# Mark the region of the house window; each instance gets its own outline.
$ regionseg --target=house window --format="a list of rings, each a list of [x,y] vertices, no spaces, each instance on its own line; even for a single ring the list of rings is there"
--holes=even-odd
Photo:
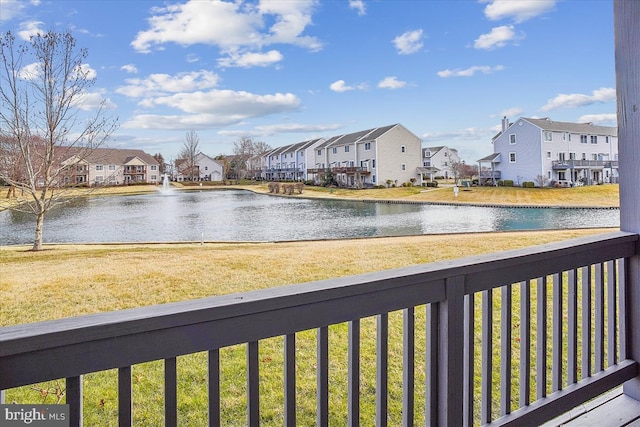
[[[609,144],[610,140],[610,137],[609,136],[605,136],[605,143],[608,144]]]
[[[401,146],[401,153],[405,153],[406,152],[406,148],[403,144],[403,146]]]
[[[550,179],[551,179],[551,171],[547,171],[547,178]]]
[[[564,160],[565,162],[565,154],[564,152],[560,152],[559,154],[558,152],[558,160],[563,162]]]
[[[321,155],[322,154],[322,150],[317,150],[317,155]]]
[[[151,180],[152,181],[157,181],[157,177],[156,175],[152,175],[150,176]]]
[[[376,174],[372,175],[372,182],[375,183],[376,183],[376,175],[374,175]]]
[[[581,159],[584,160],[586,160],[586,153],[583,152],[581,155]]]
[[[576,153],[574,152],[570,152],[569,155],[569,159],[572,160],[576,160]]]
[[[431,152],[429,151],[425,151],[424,153],[424,157],[429,157],[431,156]]]
[[[580,142],[584,144],[588,143],[587,142],[587,135],[580,135]]]
[[[544,131],[544,141],[547,142],[551,142],[552,140],[552,132],[550,131]]]
[[[111,171],[115,171],[116,169],[116,165],[109,165],[108,168]]]
[[[514,134],[510,134],[509,137],[509,144],[513,145],[516,144],[516,135]]]
[[[157,170],[157,166],[155,165],[151,165],[151,170],[153,171]]]
[[[509,162],[512,163],[516,163],[516,153],[514,152],[510,152],[509,155]]]
[[[366,142],[364,145],[364,149],[366,150],[370,150],[371,148],[371,144],[370,142]]]
[[[559,172],[558,173],[558,179],[562,181],[565,180],[565,172],[563,171]]]
[[[350,151],[350,146],[345,146],[344,148],[344,152],[346,153]]]
[[[567,139],[567,133],[565,132],[563,132],[562,137],[562,141],[566,141]]]
[[[205,166],[204,169],[206,172],[208,170],[208,166]]]
[[[337,154],[337,147],[334,147],[332,150],[333,155],[334,154]]]
[[[431,166],[431,162],[429,161],[424,161],[423,164],[424,167],[429,167]]]
[[[590,138],[591,140],[591,144],[597,144],[598,140],[597,141],[597,137],[596,135],[592,135]]]
[[[376,166],[376,160],[374,159],[372,159],[372,167],[375,168]]]
[[[401,170],[404,171],[406,170],[406,164],[403,163],[401,166]]]
[[[598,154],[594,154],[596,153],[592,154],[592,160],[596,161],[600,159],[599,158]]]
[[[103,165],[96,165],[95,168],[96,171],[102,171],[103,169]]]
[[[551,159],[552,158],[552,154],[551,151],[547,151],[546,153],[546,157],[547,159]]]

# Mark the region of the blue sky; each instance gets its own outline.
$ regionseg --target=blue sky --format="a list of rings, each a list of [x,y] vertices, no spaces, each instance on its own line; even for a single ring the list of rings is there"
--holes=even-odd
[[[119,126],[108,146],[142,149],[151,154],[162,153],[166,160],[176,159],[190,129],[198,133],[201,150],[207,155],[232,154],[234,141],[245,135],[275,147],[399,122],[423,140],[423,146],[446,145],[457,149],[468,163],[492,153],[491,138],[498,131],[502,116],[548,117],[558,121],[592,122],[608,126],[616,126],[612,1],[591,0],[438,0],[264,0],[260,1],[46,0],[0,0],[2,32],[10,30],[23,39],[38,31],[71,31],[80,47],[89,49],[87,64],[95,73],[96,82],[86,100],[108,99],[109,115],[118,118]]]

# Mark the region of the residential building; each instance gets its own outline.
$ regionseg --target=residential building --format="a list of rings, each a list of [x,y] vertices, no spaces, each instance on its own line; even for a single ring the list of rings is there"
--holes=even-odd
[[[456,175],[455,174],[452,165],[462,162],[456,149],[445,146],[439,146],[435,147],[427,147],[422,150],[422,165],[427,171],[430,168],[429,174],[435,174],[435,176],[441,176],[448,179]]]
[[[313,158],[313,149],[325,140],[321,138],[317,138],[273,149],[262,157],[262,175],[265,180],[293,180],[298,181],[306,179],[308,166]]]
[[[111,185],[117,185],[135,183],[145,183],[154,184],[162,182],[160,174],[160,165],[154,157],[141,150],[131,149],[121,149],[99,148],[93,150],[88,154],[82,154],[82,158],[78,160],[78,149],[70,148],[65,152],[66,158],[60,163],[64,166],[71,165],[64,178],[64,184]]]
[[[421,164],[421,139],[412,133],[399,123],[386,126],[369,129],[349,134],[335,136],[328,139],[315,147],[314,151],[313,168],[307,169],[309,179],[320,183],[329,172],[340,186],[357,188],[376,185],[401,185],[419,179],[421,175],[419,171]]]
[[[176,174],[174,179],[178,181],[194,180],[203,181],[211,181],[218,182],[224,180],[224,166],[223,162],[214,159],[200,152],[195,157],[194,161],[192,166],[188,166],[190,162],[185,159],[180,159],[176,160]]]
[[[537,186],[544,185],[570,186],[618,182],[618,149],[617,128],[584,123],[557,122],[550,119],[520,118],[511,124],[505,116],[502,121],[502,130],[492,139],[494,153],[478,161],[480,172],[480,182],[484,184],[494,184],[501,180],[512,180],[515,186],[527,181],[534,182]]]

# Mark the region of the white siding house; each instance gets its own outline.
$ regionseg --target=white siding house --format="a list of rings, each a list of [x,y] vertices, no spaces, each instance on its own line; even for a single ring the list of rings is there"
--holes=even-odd
[[[494,153],[478,161],[480,168],[480,183],[493,183],[499,180],[512,180],[515,186],[527,181],[533,182],[537,184],[569,186],[617,182],[618,176],[618,153],[617,128],[584,123],[557,122],[547,118],[540,119],[520,118],[513,123],[509,123],[505,116],[502,125],[502,131],[493,138]]]
[[[192,174],[200,181],[209,181],[218,182],[224,180],[224,166],[222,162],[214,159],[200,152],[195,156],[195,169]],[[176,181],[182,181],[191,179],[191,173],[188,169],[186,159],[180,159],[176,161],[176,167],[177,173],[175,177]]]
[[[423,168],[432,168],[436,176],[441,176],[445,178],[449,178],[454,176],[452,165],[461,161],[457,150],[455,149],[444,146],[439,146],[435,147],[428,147],[423,149]]]
[[[306,178],[309,165],[313,158],[313,148],[324,141],[322,138],[305,141],[273,149],[262,157],[262,178],[268,180],[293,180],[300,181]]]

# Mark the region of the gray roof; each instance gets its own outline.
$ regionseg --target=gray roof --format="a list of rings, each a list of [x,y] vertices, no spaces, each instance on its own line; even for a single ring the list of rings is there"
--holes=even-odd
[[[92,164],[119,165],[125,164],[137,157],[145,163],[149,165],[160,165],[155,158],[142,150],[132,149],[122,149],[100,148],[96,148],[87,155],[83,155],[84,160]],[[74,147],[64,147],[64,151],[65,157],[69,157],[77,153],[81,155],[81,149]]]
[[[352,133],[335,136],[330,138],[317,148],[323,148],[331,146],[336,146],[347,145],[362,141],[373,141],[399,124],[388,125],[388,126],[373,128]]]
[[[539,127],[544,130],[564,132],[568,132],[576,134],[601,135],[617,136],[617,127],[603,126],[595,125],[592,123],[580,123],[562,122],[554,121],[548,118],[537,119],[531,118],[523,118],[522,119],[527,121],[534,125]]]
[[[501,155],[501,153],[494,153],[492,154],[487,156],[476,161],[479,162],[499,162],[499,159]]]

